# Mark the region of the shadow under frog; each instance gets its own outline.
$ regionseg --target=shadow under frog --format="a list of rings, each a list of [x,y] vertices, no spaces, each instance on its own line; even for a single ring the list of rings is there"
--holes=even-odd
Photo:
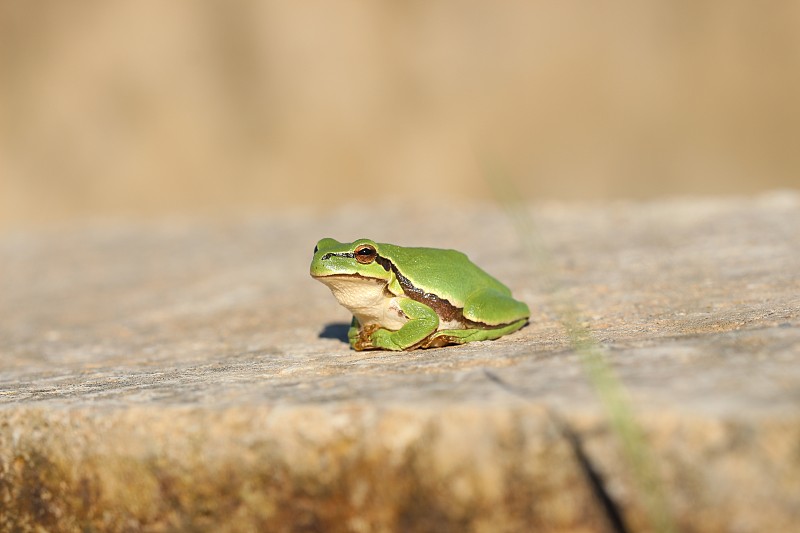
[[[346,344],[349,344],[348,331],[351,325],[350,323],[340,322],[326,324],[317,337],[321,339],[336,339]]]

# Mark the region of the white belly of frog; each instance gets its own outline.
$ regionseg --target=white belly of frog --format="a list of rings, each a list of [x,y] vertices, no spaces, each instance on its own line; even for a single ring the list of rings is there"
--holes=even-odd
[[[329,287],[335,297],[341,305],[349,310],[363,326],[374,324],[390,330],[398,330],[409,320],[398,305],[398,298],[386,291],[386,283],[378,280],[368,278],[349,276],[328,276],[318,279]]]
[[[440,319],[439,324],[437,331],[445,330],[462,329],[466,328],[464,322],[455,319],[447,321]]]

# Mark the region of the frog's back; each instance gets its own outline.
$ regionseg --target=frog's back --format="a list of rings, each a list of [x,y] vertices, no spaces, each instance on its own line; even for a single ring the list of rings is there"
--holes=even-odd
[[[450,302],[456,305],[461,305],[471,293],[479,289],[491,289],[510,296],[510,289],[476,265],[463,253],[458,250],[415,247],[401,247],[388,244],[379,244],[380,253],[392,261],[401,273],[405,271],[410,273],[409,280],[415,287],[428,293],[437,294],[441,293],[441,287],[446,287],[449,296],[459,302]]]

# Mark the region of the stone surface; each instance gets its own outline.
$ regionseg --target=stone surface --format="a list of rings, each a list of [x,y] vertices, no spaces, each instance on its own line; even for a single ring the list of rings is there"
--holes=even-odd
[[[364,206],[323,213],[287,212],[233,220],[103,221],[1,236],[0,249],[0,531],[106,531],[226,530],[231,531],[616,531],[653,529],[641,487],[580,360],[563,331],[554,297],[502,212],[488,205],[434,206],[382,209],[378,219],[364,223]],[[638,204],[536,205],[530,209],[559,279],[625,388],[663,486],[670,514],[681,531],[788,531],[800,518],[800,196],[786,191],[747,199],[673,200]],[[348,316],[324,287],[307,276],[314,241],[323,236],[459,248],[510,286],[534,310],[529,327],[497,341],[406,353],[352,352],[344,340]]]

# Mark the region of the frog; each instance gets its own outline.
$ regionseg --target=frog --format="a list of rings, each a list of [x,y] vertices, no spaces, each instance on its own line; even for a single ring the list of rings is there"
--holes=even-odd
[[[354,351],[375,350],[406,351],[421,348],[434,348],[477,341],[493,340],[518,330],[528,323],[530,312],[527,304],[512,297],[510,289],[472,262],[464,253],[451,249],[399,246],[363,238],[352,242],[340,242],[332,238],[322,238],[316,245],[310,267],[310,275],[327,286],[341,305],[351,312],[352,318],[348,332],[348,340]]]

